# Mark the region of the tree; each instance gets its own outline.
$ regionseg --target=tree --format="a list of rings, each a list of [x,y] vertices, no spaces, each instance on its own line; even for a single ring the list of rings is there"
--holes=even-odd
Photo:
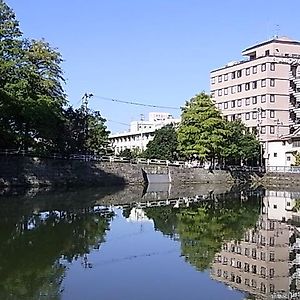
[[[59,134],[58,127],[62,117],[63,105],[66,105],[66,97],[62,85],[64,81],[63,74],[61,67],[62,59],[60,53],[55,49],[51,48],[49,44],[43,40],[39,41],[22,39],[22,34],[19,28],[19,24],[12,10],[1,0],[0,1],[0,12],[1,16],[0,23],[0,90],[0,147],[14,147],[24,149],[33,149],[48,150],[54,148],[55,140]]]
[[[176,153],[178,144],[177,139],[177,134],[175,128],[173,124],[169,124],[155,131],[154,139],[148,143],[147,148],[145,151],[144,155],[145,157],[151,159],[153,158],[167,160],[173,161],[172,160],[176,159]]]
[[[228,121],[225,122],[226,133],[227,133],[225,146],[222,149],[221,155],[227,163],[232,163],[239,164],[243,161],[249,161],[253,159],[257,159],[260,154],[260,146],[259,142],[254,135],[250,133],[244,124],[239,120],[230,122]]]
[[[216,107],[208,95],[203,92],[197,95],[186,103],[182,110],[182,119],[178,131],[178,148],[187,158],[193,155],[197,155],[201,158],[212,160],[221,153],[221,150],[224,144],[226,134],[225,123]]]
[[[295,159],[295,164],[293,165],[297,166],[300,166],[300,153],[298,150],[297,153],[294,155]]]

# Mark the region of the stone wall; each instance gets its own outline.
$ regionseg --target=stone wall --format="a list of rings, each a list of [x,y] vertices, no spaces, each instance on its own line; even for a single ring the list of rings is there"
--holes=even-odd
[[[86,162],[74,160],[59,160],[23,157],[6,157],[2,156],[0,159],[0,186],[54,186],[67,185],[71,186],[90,185],[104,186],[117,185],[136,184],[141,185],[145,183],[148,174],[166,174],[172,184],[198,183],[216,183],[233,182],[234,180],[229,172],[220,170],[214,171],[205,170],[201,168],[182,168],[171,166],[128,164],[130,163],[100,162]]]

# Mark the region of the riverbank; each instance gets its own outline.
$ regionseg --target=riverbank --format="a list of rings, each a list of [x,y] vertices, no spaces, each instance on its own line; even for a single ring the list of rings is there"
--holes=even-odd
[[[137,164],[110,162],[83,161],[75,160],[44,159],[31,157],[6,157],[0,157],[0,186],[65,186],[101,186],[124,185],[143,185],[149,182],[149,175],[153,175],[160,179],[162,183],[182,184],[193,183],[230,183],[236,181],[229,171],[221,170],[205,170],[201,168],[187,168],[175,166],[157,165]]]

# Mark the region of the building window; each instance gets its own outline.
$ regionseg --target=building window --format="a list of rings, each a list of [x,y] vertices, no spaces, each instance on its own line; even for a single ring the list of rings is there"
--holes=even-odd
[[[221,111],[222,107],[222,103],[218,103],[218,109],[220,109]]]
[[[224,88],[224,95],[228,95],[228,88]]]
[[[250,68],[246,68],[246,76],[250,75]]]
[[[275,111],[274,110],[270,110],[270,118],[275,118]]]
[[[224,102],[224,109],[227,109],[228,107],[228,102]]]
[[[252,74],[256,74],[257,72],[257,66],[253,66],[252,72],[254,73]]]
[[[227,81],[228,79],[228,74],[225,74],[224,77],[224,81]]]
[[[236,78],[236,74],[235,71],[231,73],[232,79],[235,79]]]
[[[252,102],[253,104],[257,104],[257,96],[253,96],[252,98]]]
[[[218,77],[218,81],[219,83],[222,82],[222,75],[219,75]]]
[[[262,79],[261,82],[261,87],[266,87],[266,79]]]
[[[236,86],[232,86],[231,88],[231,92],[233,95],[236,91]]]
[[[291,157],[289,156],[287,156],[287,161],[291,161]]]
[[[253,81],[252,84],[252,88],[255,89],[257,88],[257,81]]]
[[[270,79],[270,85],[271,87],[275,87],[275,79]]]
[[[277,153],[275,151],[274,155],[275,159],[277,157]]]
[[[246,98],[245,101],[245,103],[247,106],[250,105],[250,98]]]
[[[270,274],[270,278],[273,278],[275,274],[275,272],[273,268],[271,268],[269,274]]]
[[[275,132],[275,126],[270,126],[270,134],[274,134]]]
[[[248,120],[250,119],[250,113],[249,112],[245,114],[245,119]]]
[[[261,116],[262,118],[266,118],[266,111],[264,110],[261,111]]]
[[[214,98],[215,96],[215,92],[213,90],[211,93],[211,98]]]
[[[242,90],[242,85],[240,84],[238,85],[237,86],[237,92],[241,92]]]
[[[237,102],[237,106],[240,107],[242,106],[242,99],[238,99]]]
[[[261,252],[260,257],[261,260],[264,261],[266,260],[266,254],[263,252]]]
[[[269,257],[270,262],[271,261],[275,261],[275,253],[274,252],[270,252]]]
[[[246,83],[245,85],[245,89],[247,92],[250,88],[250,83]]]
[[[266,63],[263,63],[261,66],[261,70],[262,72],[266,71]]]
[[[270,237],[270,241],[269,245],[272,246],[274,246],[275,242],[275,241],[274,237]]]
[[[257,119],[257,112],[253,111],[255,112],[252,112],[252,117],[253,119]]]
[[[275,96],[276,95],[272,94],[270,96],[270,102],[273,102],[274,104],[275,100]]]
[[[266,132],[266,128],[267,127],[263,126],[261,128],[261,134],[265,134]]]
[[[269,56],[270,54],[270,50],[266,50],[265,52],[265,56]]]
[[[211,84],[215,84],[215,77],[212,77],[211,80]]]
[[[275,71],[275,63],[270,63],[270,69],[271,71]]]
[[[266,95],[262,95],[261,98],[261,103],[265,103],[266,101]]]
[[[231,108],[235,108],[236,101],[234,100],[232,100],[231,103]]]
[[[218,96],[222,96],[222,89],[219,89],[218,92]]]
[[[237,78],[240,78],[242,75],[242,70],[238,70],[237,73]]]

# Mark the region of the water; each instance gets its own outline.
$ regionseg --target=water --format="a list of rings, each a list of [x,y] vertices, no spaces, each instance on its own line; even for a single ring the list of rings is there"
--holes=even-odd
[[[214,186],[206,185],[175,188],[165,185],[157,185],[144,190],[139,187],[105,189],[87,189],[51,192],[35,190],[4,192],[0,199],[0,299],[61,299],[65,300],[98,299],[124,300],[177,299],[300,299],[300,213],[298,213],[300,193],[284,191],[238,189],[223,185]]]

